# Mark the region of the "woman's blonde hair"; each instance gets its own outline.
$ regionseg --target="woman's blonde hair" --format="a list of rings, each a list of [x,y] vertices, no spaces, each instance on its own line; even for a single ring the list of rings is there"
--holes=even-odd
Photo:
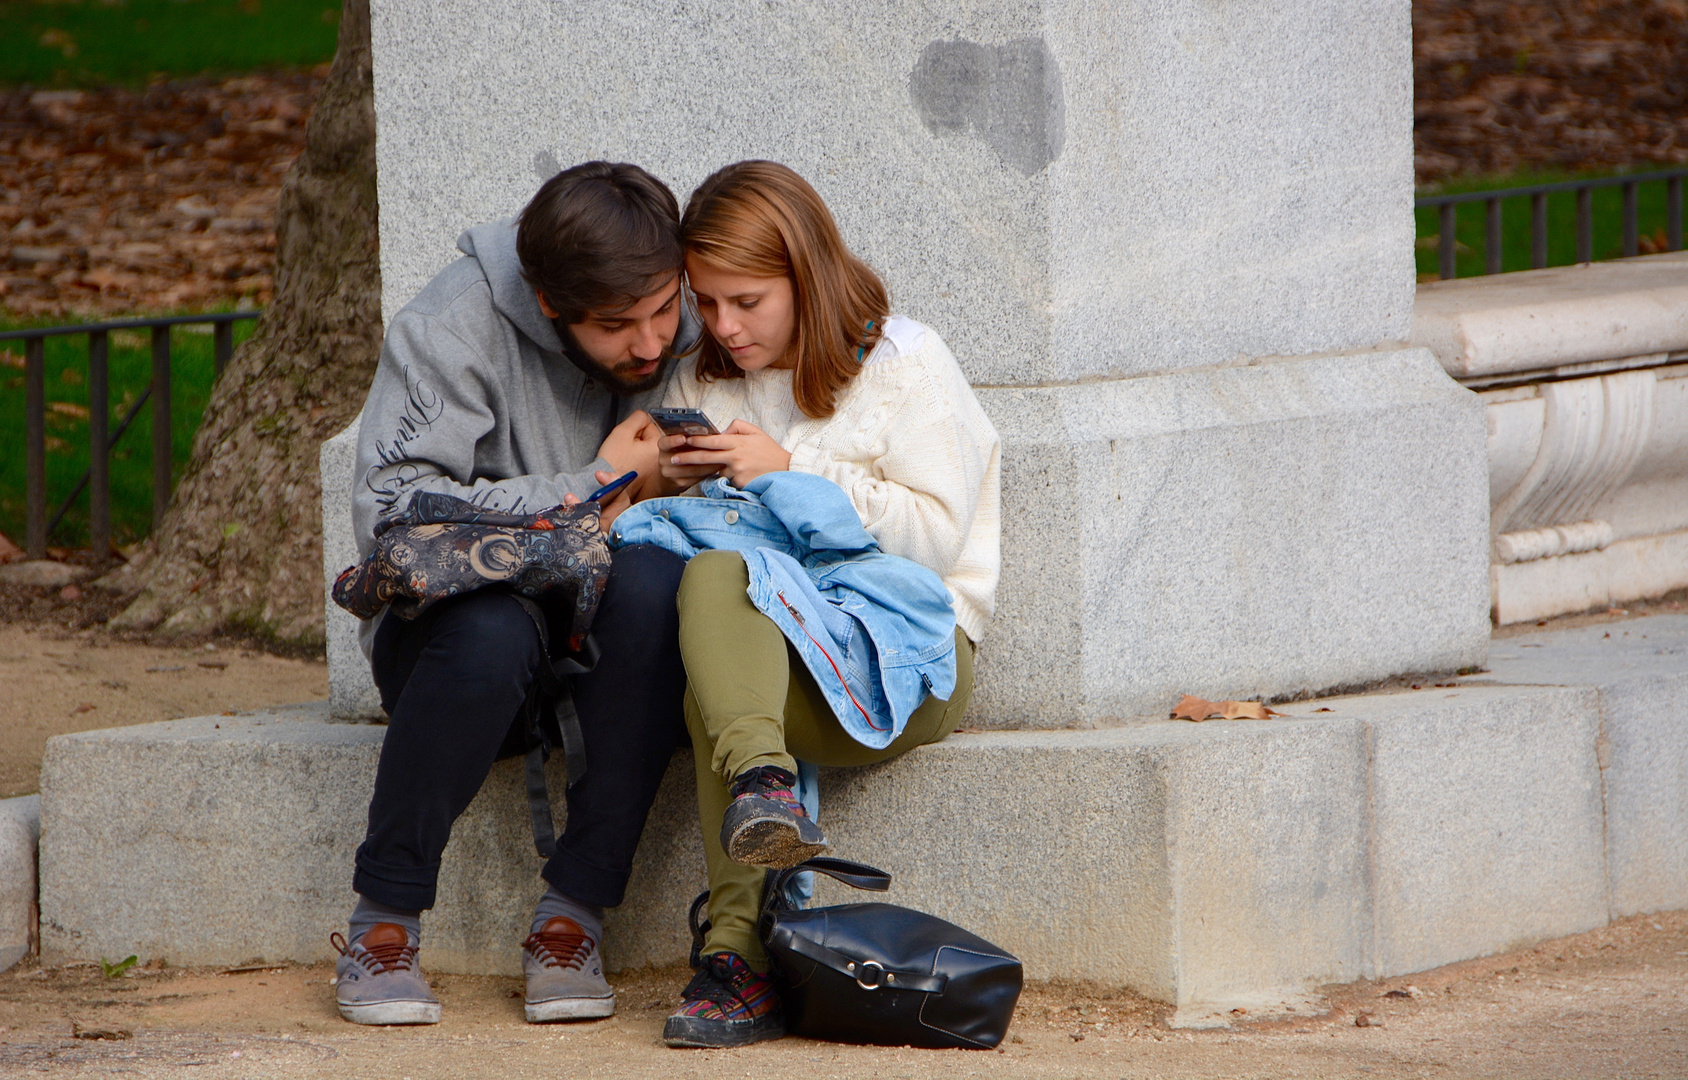
[[[838,395],[861,370],[862,358],[879,342],[889,307],[886,289],[873,270],[849,251],[824,201],[802,177],[786,166],[762,159],[728,165],[708,177],[692,194],[681,221],[681,242],[686,254],[725,272],[757,277],[787,277],[793,284],[796,325],[791,345],[796,361],[792,387],[795,400],[804,415],[817,419],[832,416]],[[722,345],[705,333],[695,370],[700,381],[744,376]]]

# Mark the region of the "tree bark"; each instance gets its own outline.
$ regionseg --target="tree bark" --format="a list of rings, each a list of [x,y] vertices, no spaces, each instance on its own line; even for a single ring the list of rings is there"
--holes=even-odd
[[[345,427],[360,409],[381,348],[381,327],[374,117],[368,0],[345,0],[335,60],[308,124],[305,149],[286,176],[277,209],[275,295],[250,338],[235,353],[212,392],[187,468],[161,525],[134,560],[101,582],[135,596],[109,626],[173,636],[242,631],[279,644],[319,648],[325,639],[319,444]]]

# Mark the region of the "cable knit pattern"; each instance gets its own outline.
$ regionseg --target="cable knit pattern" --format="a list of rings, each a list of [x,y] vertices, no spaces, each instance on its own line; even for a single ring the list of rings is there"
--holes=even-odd
[[[938,572],[953,597],[958,625],[975,642],[981,641],[994,609],[994,596],[1000,573],[1000,440],[949,349],[933,330],[904,322],[899,338],[918,342],[904,353],[889,333],[870,354],[859,376],[841,393],[834,416],[816,421],[800,413],[791,394],[789,371],[767,370],[701,384],[688,369],[672,380],[665,404],[701,408],[719,427],[741,418],[763,429],[792,455],[790,469],[828,477],[847,493],[865,527],[885,551],[920,563]]]

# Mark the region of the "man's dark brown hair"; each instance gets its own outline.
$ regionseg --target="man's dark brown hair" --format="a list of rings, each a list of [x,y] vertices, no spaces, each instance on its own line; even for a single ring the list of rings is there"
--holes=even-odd
[[[672,279],[682,268],[683,255],[679,239],[680,214],[676,199],[667,186],[636,165],[595,161],[574,166],[547,180],[519,216],[517,251],[524,278],[540,292],[565,325],[583,322],[589,312],[613,314],[627,308]]]

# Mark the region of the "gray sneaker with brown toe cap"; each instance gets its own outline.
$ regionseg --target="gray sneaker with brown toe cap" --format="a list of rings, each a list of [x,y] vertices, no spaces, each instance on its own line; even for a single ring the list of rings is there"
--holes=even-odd
[[[577,922],[564,916],[553,916],[524,941],[523,967],[526,978],[525,1016],[529,1023],[607,1018],[615,1013],[614,992],[605,979],[598,945]]]
[[[377,923],[349,944],[338,932],[329,939],[341,954],[336,967],[336,996],[340,1014],[350,1022],[372,1025],[434,1024],[441,1020],[441,1005],[417,964],[417,943],[404,927],[391,923]]]

